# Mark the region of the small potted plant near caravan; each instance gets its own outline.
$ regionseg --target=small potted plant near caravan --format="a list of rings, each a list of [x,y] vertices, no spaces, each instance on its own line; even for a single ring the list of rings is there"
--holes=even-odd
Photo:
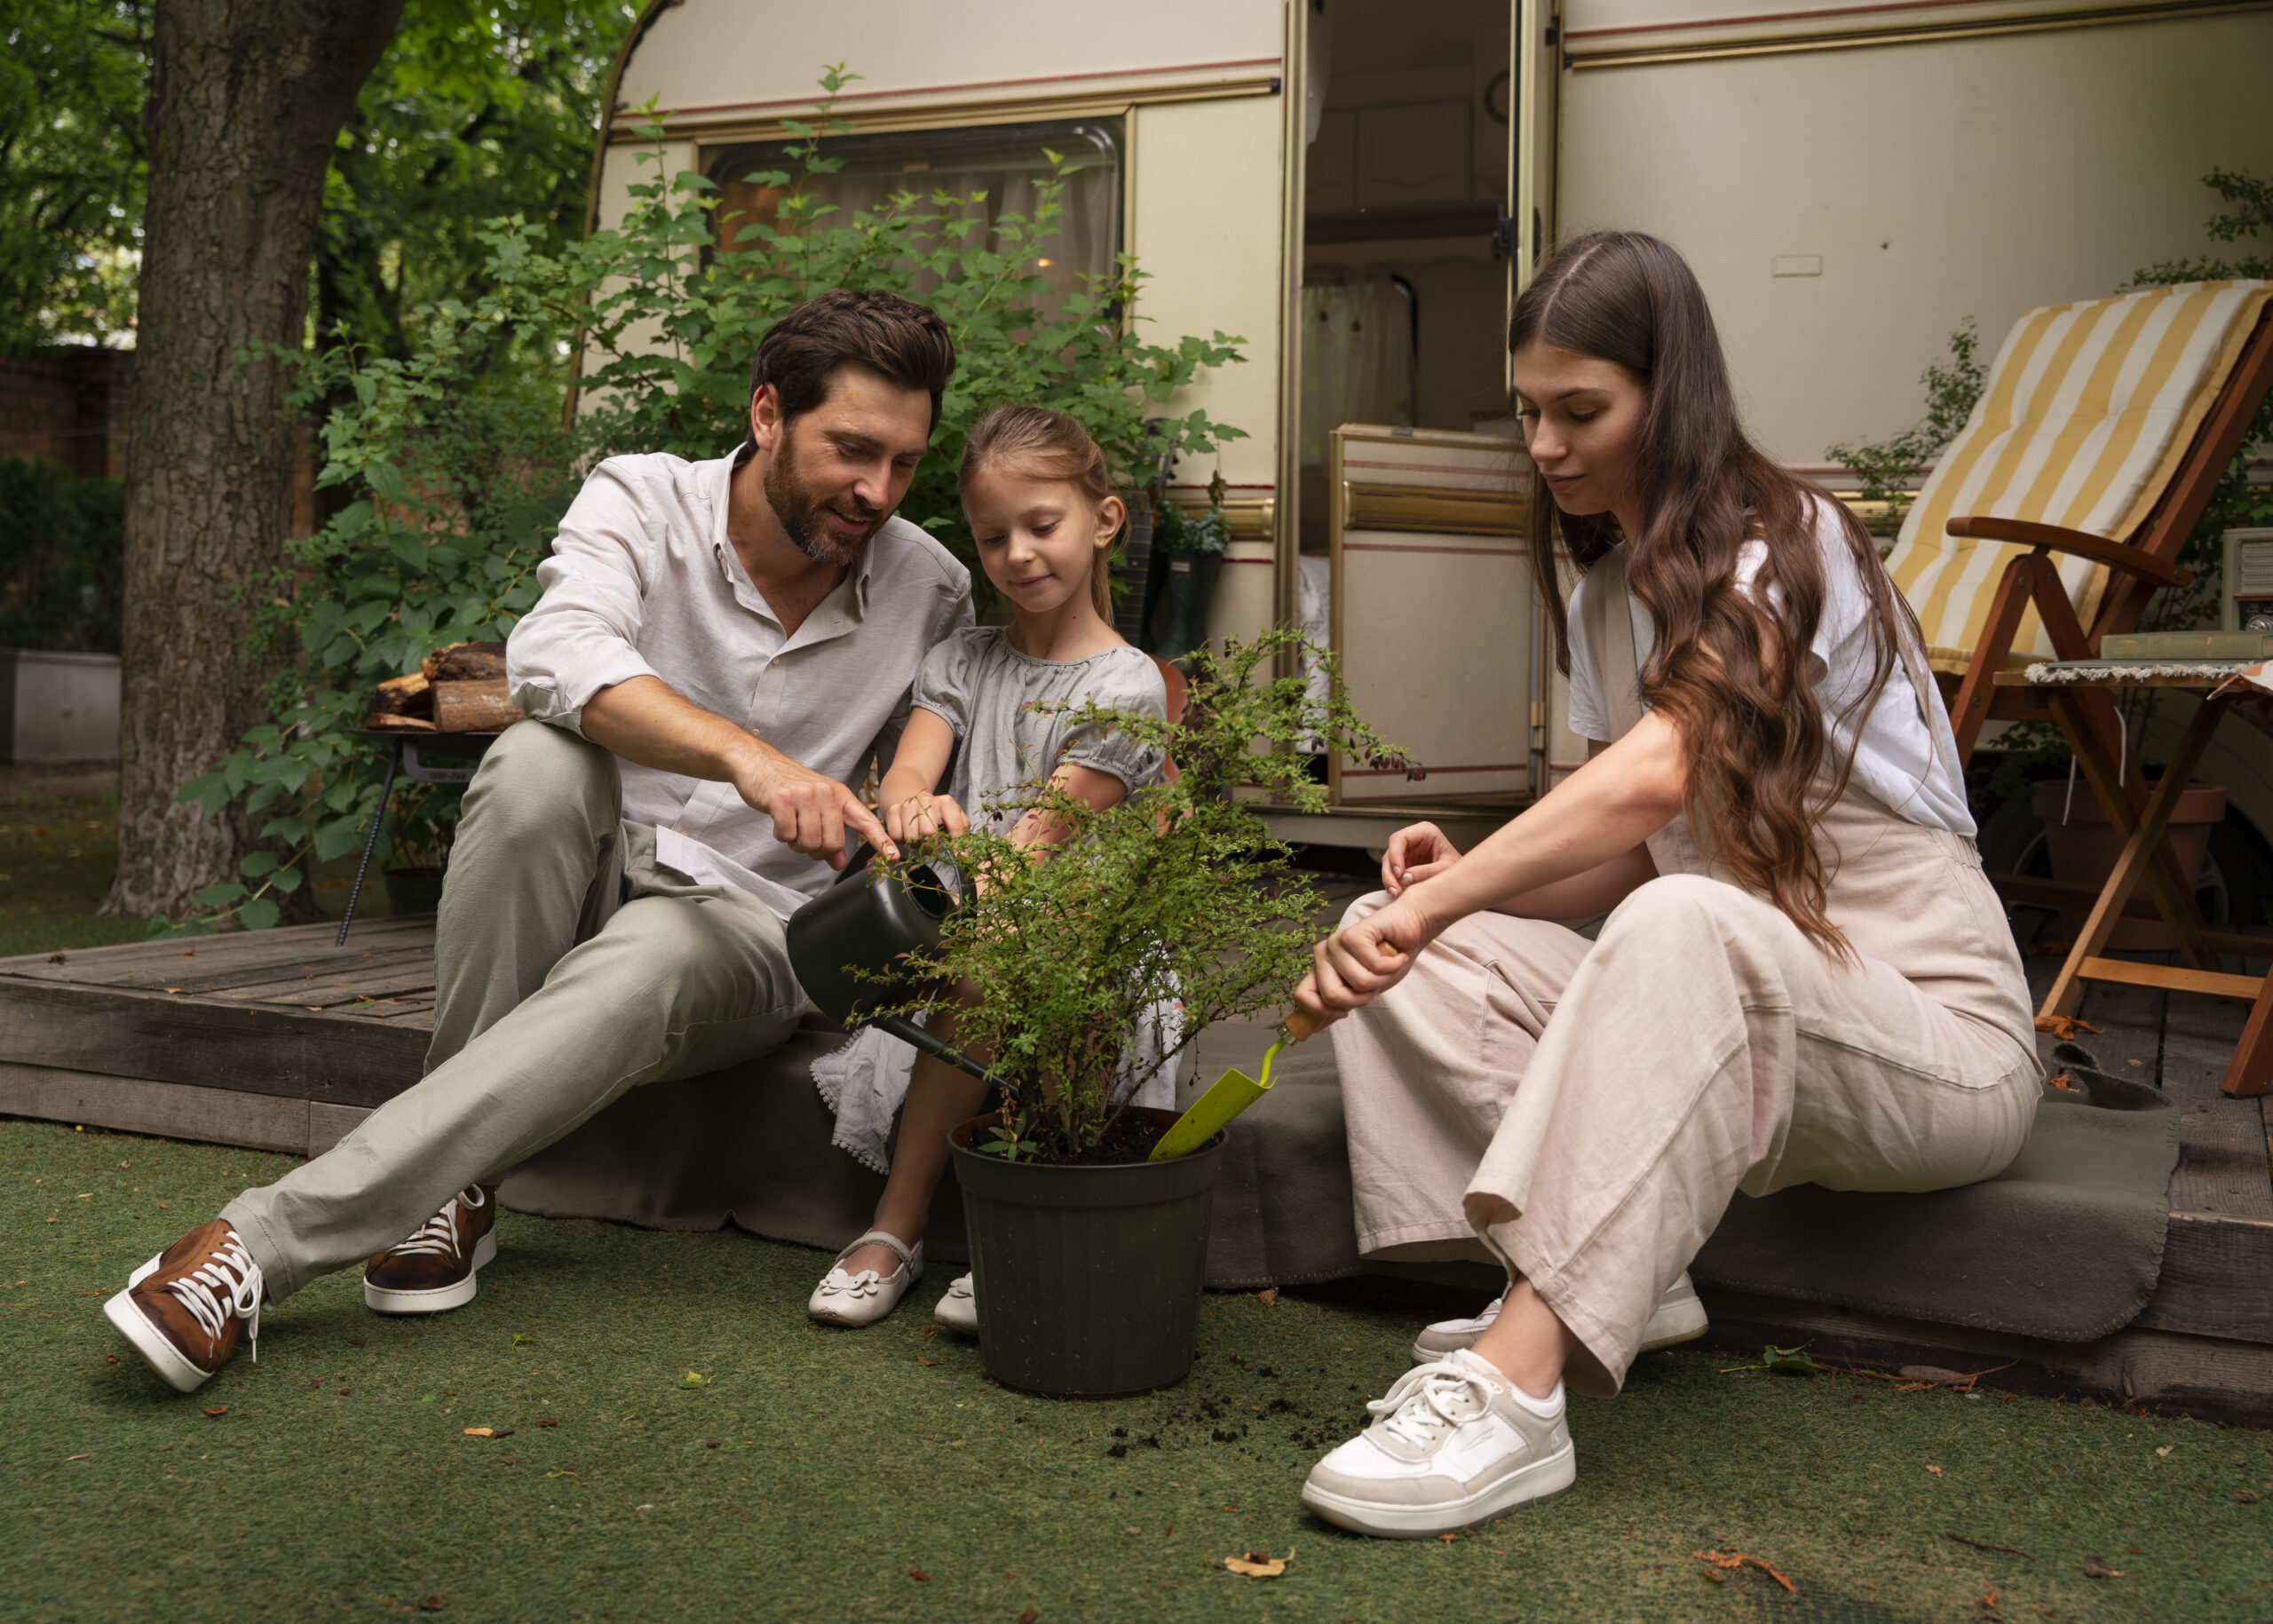
[[[1309,963],[1317,898],[1244,794],[1321,810],[1324,793],[1290,745],[1319,737],[1369,761],[1394,760],[1329,680],[1325,701],[1305,697],[1304,678],[1267,675],[1300,641],[1290,630],[1233,646],[1221,661],[1201,654],[1181,723],[1086,708],[1073,713],[1167,749],[1176,775],[1102,812],[1037,782],[1014,792],[1016,805],[1049,807],[1070,835],[1040,860],[981,828],[903,856],[903,872],[944,857],[970,881],[934,947],[910,955],[931,988],[962,986],[972,1002],[956,1014],[960,1042],[986,1056],[1006,1089],[996,1109],[958,1128],[953,1137],[973,1257],[985,1367],[996,1382],[1034,1391],[1096,1395],[1143,1391],[1182,1378],[1192,1364],[1212,1191],[1223,1142],[1172,1161],[1146,1159],[1175,1115],[1122,1103],[1155,1072],[1173,1066],[1208,1025],[1285,1005]],[[923,1010],[938,991],[894,1007],[904,1017]],[[1131,1034],[1150,1019],[1152,1039],[1132,1044]]]

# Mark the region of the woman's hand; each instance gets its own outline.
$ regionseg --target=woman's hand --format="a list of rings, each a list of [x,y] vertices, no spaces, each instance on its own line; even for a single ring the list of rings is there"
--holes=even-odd
[[[1401,896],[1407,887],[1446,870],[1460,860],[1461,855],[1436,825],[1424,821],[1393,833],[1384,854],[1382,870],[1383,883],[1392,899]]]
[[[1315,947],[1313,969],[1295,990],[1295,1000],[1299,1006],[1327,1023],[1366,1004],[1402,979],[1435,931],[1414,909],[1393,904],[1331,935]]]
[[[885,826],[893,840],[912,844],[936,833],[954,836],[968,831],[969,818],[953,797],[920,791],[886,807]]]

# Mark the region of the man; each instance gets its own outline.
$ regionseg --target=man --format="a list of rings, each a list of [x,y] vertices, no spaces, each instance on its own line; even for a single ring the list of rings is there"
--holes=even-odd
[[[257,1343],[260,1309],[321,1274],[366,1257],[366,1303],[387,1312],[436,1312],[471,1301],[495,1248],[494,1180],[639,1083],[703,1073],[771,1051],[788,1039],[806,1005],[788,963],[783,920],[843,865],[848,832],[896,855],[882,826],[847,787],[897,741],[923,655],[971,616],[968,571],[918,527],[891,517],[927,448],[954,358],[946,327],[932,312],[891,294],[838,292],[799,305],[768,331],[753,362],[748,439],[733,457],[691,463],[661,454],[613,458],[594,471],[561,523],[538,603],[510,636],[507,667],[515,699],[532,719],[501,735],[469,788],[438,925],[436,1024],[425,1075],[329,1151],[267,1187],[248,1191],[140,1269],[105,1307],[111,1321],[172,1387],[193,1391],[232,1356],[242,1327]]]

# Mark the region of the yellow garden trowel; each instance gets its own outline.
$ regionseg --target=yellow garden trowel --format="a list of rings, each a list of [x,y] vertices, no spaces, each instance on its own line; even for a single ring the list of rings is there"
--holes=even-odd
[[[1276,1041],[1267,1050],[1262,1064],[1260,1079],[1252,1079],[1236,1068],[1227,1070],[1168,1129],[1149,1155],[1149,1161],[1174,1160],[1197,1151],[1270,1089],[1272,1060],[1287,1043],[1302,1042],[1330,1022],[1298,1007],[1278,1026]]]

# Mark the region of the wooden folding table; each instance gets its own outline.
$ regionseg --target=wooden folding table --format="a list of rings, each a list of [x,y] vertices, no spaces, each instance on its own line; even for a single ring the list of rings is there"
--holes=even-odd
[[[2273,958],[2273,941],[2207,929],[2180,883],[2166,852],[2158,852],[2175,806],[2220,722],[2231,712],[2273,734],[2273,693],[2249,677],[2260,667],[2235,662],[2166,662],[2134,666],[2093,661],[2039,663],[1996,676],[1997,685],[2024,687],[2048,703],[2096,800],[2125,844],[2039,1011],[2039,1018],[2073,1015],[2087,981],[2108,982],[2244,1000],[2252,1009],[2220,1087],[2229,1097],[2264,1095],[2273,1076],[2273,977],[2229,973],[2222,967],[2220,954]],[[2127,762],[2120,765],[2087,716],[2087,698],[2095,693],[2153,688],[2190,690],[2205,695],[2143,805],[2135,809]],[[2185,965],[2150,964],[2102,956],[2109,935],[2142,884],[2178,939]]]

